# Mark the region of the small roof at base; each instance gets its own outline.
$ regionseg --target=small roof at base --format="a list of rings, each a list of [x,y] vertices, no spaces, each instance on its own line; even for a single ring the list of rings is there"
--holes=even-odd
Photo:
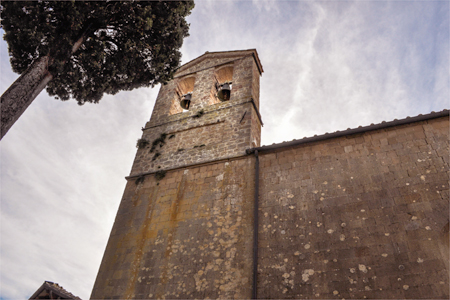
[[[54,283],[49,281],[45,281],[41,286],[29,299],[69,299],[82,300],[82,299],[65,290],[62,286],[60,286],[56,283]]]

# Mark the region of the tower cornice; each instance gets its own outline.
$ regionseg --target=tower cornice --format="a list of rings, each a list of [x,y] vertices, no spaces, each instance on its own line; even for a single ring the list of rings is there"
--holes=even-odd
[[[252,55],[257,65],[260,75],[263,73],[263,68],[258,55],[256,49],[249,49],[247,50],[238,50],[228,51],[210,52],[206,52],[202,55],[182,65],[177,71],[175,75],[176,77],[178,73],[181,73],[186,70],[192,67],[206,59],[215,58],[235,58],[248,56]]]

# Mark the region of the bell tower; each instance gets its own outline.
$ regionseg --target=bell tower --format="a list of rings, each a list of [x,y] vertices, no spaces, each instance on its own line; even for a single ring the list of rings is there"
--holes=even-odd
[[[95,299],[204,298],[250,298],[252,275],[252,216],[254,187],[251,179],[254,175],[253,163],[246,155],[246,149],[260,146],[262,120],[259,111],[259,80],[263,70],[255,49],[239,51],[208,52],[180,67],[171,81],[161,87],[150,120],[144,127],[142,136],[137,143],[138,149],[125,190],[97,277],[91,297]]]
[[[235,51],[206,53],[182,66],[175,75],[173,80],[162,86],[158,95],[151,118],[144,128],[140,146],[130,176],[138,176],[159,171],[243,155],[247,148],[256,147],[260,145],[261,118],[259,114],[259,78],[262,72],[262,68],[256,50]]]

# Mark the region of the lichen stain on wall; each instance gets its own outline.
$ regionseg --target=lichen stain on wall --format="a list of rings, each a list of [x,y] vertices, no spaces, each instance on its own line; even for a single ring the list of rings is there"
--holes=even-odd
[[[449,190],[448,185],[448,119],[438,119],[352,136],[333,139],[269,153],[260,153],[260,210],[258,278],[258,296],[268,299],[335,298],[371,299],[432,297],[448,299],[448,233]],[[139,187],[129,182],[105,254],[106,259],[101,270],[98,290],[105,295],[123,295],[122,287],[128,287],[130,298],[250,298],[251,282],[253,199],[254,157],[247,156],[235,160],[170,171],[158,184],[150,175]]]
[[[448,221],[448,121],[443,118],[391,129],[382,130],[309,144],[290,149],[282,149],[269,153],[260,153],[260,251],[258,295],[263,298],[283,298],[287,299],[308,298],[416,298],[421,297],[448,298],[448,273],[440,249],[439,234]]]
[[[216,206],[212,208],[212,215],[206,218],[206,229],[210,237],[209,242],[203,250],[207,249],[211,250],[212,259],[207,262],[205,267],[198,271],[194,276],[197,291],[206,291],[208,287],[218,291],[218,299],[225,299],[245,297],[245,294],[241,294],[242,284],[248,283],[248,279],[238,267],[237,269],[238,251],[236,246],[242,237],[244,231],[241,229],[243,213],[243,207],[245,198],[242,188],[242,172],[234,173],[230,163],[225,163],[225,171],[215,177],[216,188],[212,190],[217,193],[215,198],[222,199],[223,206]],[[208,282],[208,278],[214,278],[213,282]]]
[[[160,298],[164,297],[164,290],[162,287],[166,285],[169,280],[173,279],[172,271],[175,270],[174,267],[175,265],[170,263],[170,258],[172,254],[176,254],[178,252],[179,244],[182,243],[178,240],[174,240],[174,234],[177,229],[178,221],[177,215],[182,208],[181,208],[184,201],[184,195],[186,184],[186,179],[187,175],[183,174],[180,181],[177,185],[176,197],[172,200],[169,213],[170,217],[168,224],[168,231],[166,243],[166,248],[164,252],[164,257],[163,259],[165,263],[160,267],[160,284],[156,294],[156,298]]]
[[[147,209],[145,216],[137,226],[141,230],[131,238],[136,239],[136,246],[133,250],[132,276],[128,282],[126,299],[144,297],[166,299],[173,298],[201,298],[205,295],[214,295],[216,299],[248,298],[250,289],[250,269],[242,267],[251,260],[251,239],[252,183],[247,181],[253,167],[251,161],[243,160],[222,163],[180,171],[170,172],[156,186],[154,182],[144,182],[143,186],[136,189],[133,201],[136,209]],[[134,199],[148,199],[146,203]]]
[[[147,232],[150,222],[152,218],[153,209],[153,204],[158,191],[158,185],[153,189],[151,189],[150,194],[146,195],[149,191],[149,190],[143,188],[143,184],[142,182],[136,185],[135,194],[131,201],[134,207],[138,206],[141,198],[146,196],[150,199],[149,204],[146,208],[145,218],[146,222],[140,227],[140,231],[137,235],[141,237],[137,241],[136,250],[138,250],[133,252],[133,255],[130,273],[131,276],[128,282],[125,297],[126,299],[130,299],[134,298],[133,289],[134,291],[135,284],[138,279],[139,270],[141,263],[143,252],[144,245],[147,237]]]

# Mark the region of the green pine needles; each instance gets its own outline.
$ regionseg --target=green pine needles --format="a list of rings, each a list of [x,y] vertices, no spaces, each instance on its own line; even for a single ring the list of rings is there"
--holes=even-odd
[[[1,28],[5,31],[4,38],[8,44],[12,68],[17,73],[22,73],[40,57],[50,56],[48,71],[54,76],[47,86],[48,93],[62,100],[76,99],[80,105],[86,102],[98,103],[104,94],[115,94],[119,91],[151,86],[169,81],[179,65],[181,57],[180,49],[184,38],[188,36],[189,25],[185,19],[194,7],[194,1],[137,1],[2,1],[0,6],[1,20]]]

